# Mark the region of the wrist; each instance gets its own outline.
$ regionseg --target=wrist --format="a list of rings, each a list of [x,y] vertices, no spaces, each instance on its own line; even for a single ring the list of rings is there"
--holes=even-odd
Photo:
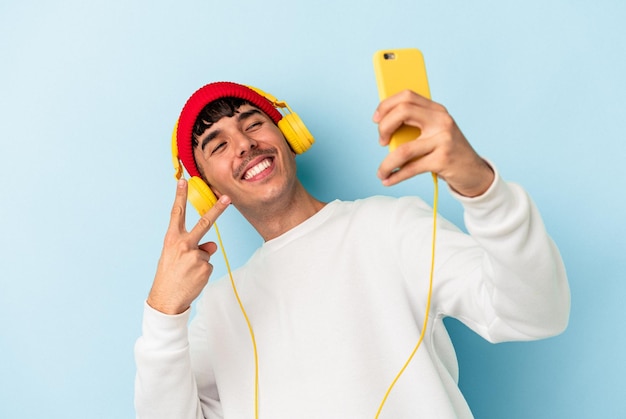
[[[153,309],[167,315],[178,315],[183,313],[188,310],[190,306],[187,304],[174,304],[161,301],[157,298],[155,298],[151,295],[149,295],[146,301],[147,305]]]
[[[495,172],[491,166],[483,159],[481,159],[479,164],[473,172],[472,176],[466,176],[462,182],[454,183],[448,182],[449,187],[456,193],[464,197],[471,198],[477,197],[483,195],[492,185],[495,179]]]

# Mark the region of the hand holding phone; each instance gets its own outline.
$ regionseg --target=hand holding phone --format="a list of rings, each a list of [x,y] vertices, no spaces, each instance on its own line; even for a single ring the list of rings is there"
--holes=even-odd
[[[423,56],[418,49],[394,49],[377,51],[374,55],[374,66],[381,103],[378,107],[375,120],[379,125],[379,131],[383,144],[389,142],[389,153],[378,168],[377,175],[385,186],[391,186],[422,173],[431,172],[448,183],[451,188],[460,194],[468,197],[481,195],[490,186],[494,178],[493,170],[475,151],[467,140],[446,108],[430,100],[430,95]],[[399,146],[408,142],[402,153],[392,152]],[[419,141],[413,141],[422,135]]]
[[[379,50],[375,53],[373,58],[374,68],[379,96],[381,101],[404,90],[411,90],[426,98],[430,99],[430,93],[423,54],[418,49],[412,48],[402,49]],[[389,152],[395,150],[399,145],[416,139],[421,133],[420,128],[403,125],[393,134],[389,144]]]

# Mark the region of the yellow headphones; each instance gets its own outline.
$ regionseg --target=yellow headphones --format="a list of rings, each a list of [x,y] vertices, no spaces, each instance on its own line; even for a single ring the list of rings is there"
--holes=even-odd
[[[299,116],[293,112],[287,103],[279,100],[275,97],[257,88],[250,86],[246,86],[267,100],[277,109],[282,110],[283,117],[278,121],[277,125],[292,149],[297,154],[301,154],[308,150],[315,141],[312,135]],[[188,200],[202,217],[217,201],[217,197],[203,179],[197,176],[192,176],[188,181]],[[178,120],[174,127],[172,138],[172,160],[175,171],[175,177],[177,180],[183,177],[183,167],[179,159],[177,138]]]

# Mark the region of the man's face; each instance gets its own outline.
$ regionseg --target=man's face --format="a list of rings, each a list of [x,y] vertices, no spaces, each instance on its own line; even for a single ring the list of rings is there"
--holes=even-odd
[[[233,117],[224,117],[215,123],[198,138],[198,145],[194,150],[196,161],[211,188],[218,197],[224,194],[228,195],[234,205],[240,209],[249,208],[253,209],[281,198],[292,189],[296,181],[295,153],[291,150],[282,133],[269,117],[252,105],[246,104],[239,108]]]

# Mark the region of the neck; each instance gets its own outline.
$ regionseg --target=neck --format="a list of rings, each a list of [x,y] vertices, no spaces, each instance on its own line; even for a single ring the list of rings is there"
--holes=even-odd
[[[263,238],[265,242],[279,236],[295,227],[314,215],[323,208],[326,204],[316,199],[298,182],[291,195],[282,199],[273,201],[254,208],[237,208]]]

